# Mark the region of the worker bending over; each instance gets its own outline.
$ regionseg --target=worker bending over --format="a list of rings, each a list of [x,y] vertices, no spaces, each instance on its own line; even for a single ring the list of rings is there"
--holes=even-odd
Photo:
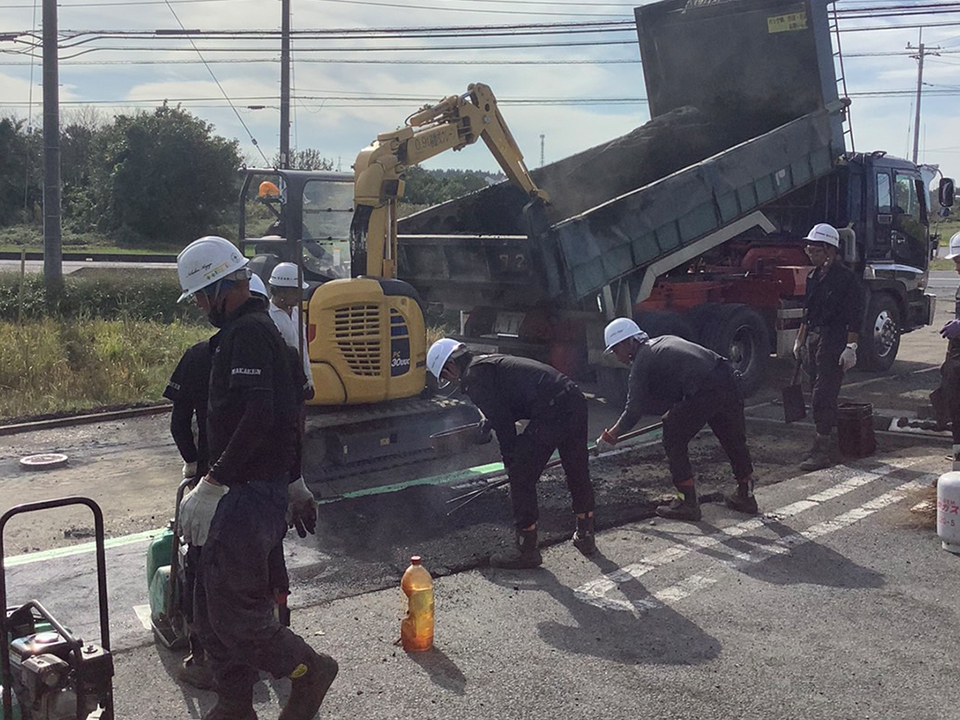
[[[657,507],[656,514],[665,518],[696,521],[702,519],[687,445],[707,423],[730,459],[738,490],[727,498],[727,506],[741,512],[756,515],[758,508],[753,492],[753,466],[746,442],[744,404],[734,371],[727,361],[713,351],[678,337],[667,335],[652,339],[630,318],[617,318],[606,326],[604,336],[607,353],[613,353],[620,362],[630,366],[628,395],[625,408],[615,424],[603,432],[597,442],[597,451],[604,452],[616,445],[620,436],[631,429],[643,414],[663,415],[662,442],[667,455],[671,475],[678,494],[670,503]]]
[[[858,335],[863,313],[863,291],[854,273],[839,258],[839,233],[833,226],[822,223],[814,226],[806,237],[806,251],[814,268],[807,278],[803,317],[794,348],[796,358],[802,361],[812,384],[812,409],[817,435],[808,456],[800,464],[801,469],[810,471],[829,467],[840,459],[837,432],[838,400],[844,374],[855,366],[857,361]]]
[[[584,396],[572,381],[554,368],[530,359],[498,354],[474,356],[464,344],[452,339],[445,338],[434,342],[427,353],[427,368],[438,380],[456,383],[485,416],[484,424],[496,433],[503,462],[508,474],[516,533],[516,546],[512,551],[492,555],[490,565],[503,568],[535,568],[543,562],[537,546],[538,507],[536,485],[554,450],[558,449],[577,520],[573,544],[586,555],[595,551],[594,524],[594,493],[589,475],[587,445],[587,406]],[[529,421],[522,433],[517,434],[516,422],[524,419]]]
[[[274,570],[283,560],[282,541],[287,529],[285,513],[314,533],[316,520],[316,502],[302,481],[290,482],[296,454],[298,389],[293,378],[289,353],[261,299],[250,296],[248,262],[227,239],[206,236],[190,244],[176,259],[184,299],[192,295],[211,323],[221,329],[212,359],[207,420],[211,468],[193,492],[183,499],[180,522],[186,533],[197,527],[209,526],[198,573],[195,602],[197,628],[213,666],[218,702],[203,720],[254,720],[253,689],[261,671],[292,679],[292,692],[278,720],[308,720],[313,718],[338,671],[336,660],[318,653],[274,617],[275,594],[271,582]],[[215,505],[198,497],[223,484],[230,489]]]

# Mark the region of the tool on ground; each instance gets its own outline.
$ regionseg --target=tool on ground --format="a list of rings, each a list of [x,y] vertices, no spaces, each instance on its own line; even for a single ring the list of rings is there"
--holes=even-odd
[[[23,504],[11,508],[0,519],[0,602],[4,611],[0,616],[0,667],[2,671],[2,719],[9,720],[114,720],[113,684],[114,667],[110,647],[103,516],[100,508],[91,498],[67,497],[52,500]],[[100,634],[100,645],[84,641],[56,619],[35,599],[13,608],[7,606],[7,598],[3,533],[8,520],[20,514],[64,507],[85,504],[94,514]],[[14,695],[18,706],[15,712]]]
[[[509,482],[509,478],[504,477],[461,495],[448,500],[447,504],[458,502],[460,503],[447,512],[447,517],[489,491],[501,487]],[[620,442],[642,436],[661,429],[663,425],[661,421],[626,433],[619,438]],[[545,470],[560,465],[560,459],[547,462]],[[595,448],[589,447],[590,452],[594,452]]]
[[[800,372],[802,368],[802,363],[798,359],[796,365],[791,384],[781,390],[784,413],[784,422],[789,423],[806,418],[806,410],[802,387],[799,381]]]
[[[417,652],[429,650],[433,647],[434,629],[434,604],[433,581],[431,575],[421,563],[421,556],[411,556],[411,563],[402,576],[401,589],[408,599],[408,611],[401,623],[401,644],[407,652]]]
[[[147,577],[151,627],[157,640],[168,649],[179,650],[187,647],[189,634],[186,621],[181,609],[181,596],[184,583],[183,570],[183,558],[185,550],[180,541],[180,506],[184,494],[195,478],[186,478],[178,485],[174,516],[166,530],[152,541],[148,549],[147,560]]]

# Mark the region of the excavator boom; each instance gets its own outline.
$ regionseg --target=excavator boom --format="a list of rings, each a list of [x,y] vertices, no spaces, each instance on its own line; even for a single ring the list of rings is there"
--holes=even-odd
[[[411,115],[404,126],[396,131],[380,134],[374,143],[360,152],[354,165],[355,179],[354,215],[351,227],[351,250],[354,275],[395,278],[397,249],[396,206],[404,191],[404,172],[408,168],[449,150],[459,150],[481,138],[510,180],[525,190],[532,201],[550,202],[547,194],[536,185],[526,167],[520,150],[498,108],[496,99],[489,86],[475,82],[462,96],[450,96]]]

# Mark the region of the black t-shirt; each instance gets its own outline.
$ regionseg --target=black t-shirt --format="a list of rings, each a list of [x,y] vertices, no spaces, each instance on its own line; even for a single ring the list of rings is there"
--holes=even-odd
[[[861,286],[853,272],[838,259],[829,266],[825,272],[819,267],[814,269],[808,277],[806,286],[805,307],[805,319],[809,328],[819,329],[826,334],[840,336],[847,332],[859,332],[863,314],[863,298]]]
[[[480,356],[473,359],[467,368],[462,383],[462,390],[483,413],[496,433],[502,455],[507,458],[512,454],[516,441],[516,420],[544,418],[559,412],[563,405],[557,401],[567,392],[580,392],[571,380],[551,366],[526,358],[495,354]]]
[[[219,482],[228,485],[254,480],[278,480],[294,469],[299,429],[299,390],[293,376],[288,349],[261,301],[253,297],[231,315],[220,333],[212,359],[207,422],[213,475]],[[248,416],[248,408],[257,415]]]
[[[211,365],[211,347],[209,341],[203,341],[188,348],[177,365],[163,393],[164,397],[172,401],[174,405],[171,417],[171,433],[183,459],[187,463],[194,462],[198,463],[198,473],[202,476],[209,467],[209,455],[206,426],[209,380]],[[198,432],[195,440],[192,424],[193,415],[196,414]]]

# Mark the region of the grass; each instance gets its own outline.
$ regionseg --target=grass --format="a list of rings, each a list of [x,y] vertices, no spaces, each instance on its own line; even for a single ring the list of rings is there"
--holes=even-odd
[[[67,414],[97,408],[144,404],[160,401],[169,376],[187,347],[209,337],[213,331],[209,326],[178,322],[170,323],[130,320],[57,320],[49,318],[19,325],[0,321],[0,419],[7,421],[50,414]]]
[[[185,244],[154,244],[148,247],[134,246],[107,237],[98,233],[90,232],[75,233],[66,228],[61,231],[62,253],[105,253],[125,255],[164,254],[178,254]],[[24,249],[28,252],[44,252],[44,242],[41,228],[28,225],[18,225],[0,228],[0,253],[19,253]]]

